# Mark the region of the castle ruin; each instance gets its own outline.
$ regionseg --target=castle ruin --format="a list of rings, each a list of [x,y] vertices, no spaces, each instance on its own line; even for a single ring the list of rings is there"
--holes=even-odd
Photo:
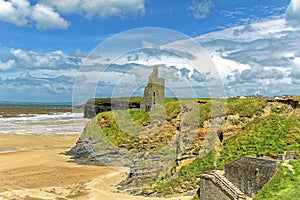
[[[163,78],[159,78],[158,75],[158,66],[154,66],[153,72],[151,74],[148,79],[148,81],[147,85],[144,90],[144,96],[141,102],[140,109],[144,111],[150,111],[154,109],[159,105],[162,105],[164,102],[164,91],[165,81]]]

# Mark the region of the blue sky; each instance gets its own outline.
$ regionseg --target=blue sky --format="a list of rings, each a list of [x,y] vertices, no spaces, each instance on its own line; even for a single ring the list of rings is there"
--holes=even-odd
[[[240,95],[258,92],[268,95],[273,95],[285,93],[299,94],[300,74],[299,66],[300,52],[300,46],[292,45],[299,35],[300,7],[298,0],[274,0],[270,1],[252,0],[227,0],[188,0],[184,1],[174,0],[126,0],[122,1],[104,0],[36,0],[32,1],[24,0],[0,0],[0,100],[17,101],[71,101],[74,83],[83,60],[97,45],[106,39],[118,33],[132,29],[147,27],[159,27],[174,30],[193,38],[206,49],[222,75],[227,95]],[[113,83],[107,80],[104,84],[114,87]],[[275,52],[272,59],[265,59],[270,56],[270,52]],[[266,26],[270,26],[270,33],[266,34]],[[196,75],[190,69],[190,79]],[[178,72],[183,72],[182,67],[176,66]],[[127,63],[121,63],[118,67],[123,68]],[[280,42],[285,45],[273,46]],[[167,67],[171,67],[167,64],[159,63]],[[259,48],[259,43],[266,45]],[[229,34],[227,38],[223,36]],[[258,45],[255,49],[253,45]],[[260,56],[264,56],[263,60]]]
[[[232,0],[226,1],[219,0],[211,1],[198,1],[166,0],[162,1],[158,0],[145,1],[141,0],[136,0],[137,8],[133,8],[131,13],[125,10],[119,14],[107,13],[106,16],[100,16],[95,13],[89,18],[85,17],[86,13],[81,14],[77,14],[76,10],[69,12],[71,13],[61,12],[54,7],[50,7],[54,13],[59,14],[58,23],[62,18],[68,25],[61,25],[54,21],[58,25],[41,27],[35,21],[26,23],[21,25],[16,24],[21,20],[16,18],[16,22],[6,23],[2,16],[1,29],[1,43],[3,47],[10,48],[21,48],[26,50],[43,51],[51,51],[59,49],[70,53],[77,49],[88,51],[92,50],[97,44],[111,35],[131,29],[141,27],[163,27],[178,31],[190,36],[197,36],[209,32],[222,29],[233,26],[252,22],[284,14],[290,0],[280,0],[268,1],[250,0],[236,1]],[[30,1],[31,8],[38,2],[44,3],[48,1]],[[25,14],[19,18],[29,18]],[[201,6],[201,2],[206,9]],[[110,3],[106,3],[108,7]]]

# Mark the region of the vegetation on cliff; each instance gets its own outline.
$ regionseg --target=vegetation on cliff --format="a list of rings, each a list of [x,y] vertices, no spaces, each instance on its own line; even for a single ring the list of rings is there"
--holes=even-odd
[[[214,169],[214,161],[215,151],[213,150],[210,152],[205,156],[201,158],[199,157],[195,159],[195,161],[190,164],[186,166],[184,166],[174,175],[167,174],[163,177],[159,179],[154,179],[152,183],[152,188],[155,192],[160,193],[162,193],[164,196],[179,193],[181,193],[193,190],[198,188],[199,180],[199,175],[204,172],[210,170]]]
[[[286,167],[281,166],[279,172],[266,187],[262,190],[256,199],[292,199],[296,193],[291,187],[300,183],[299,173],[300,167],[299,161],[300,153],[300,128],[299,108],[295,109],[288,105],[275,102],[269,102],[265,99],[252,99],[226,100],[226,108],[224,113],[222,110],[222,106],[207,99],[203,100],[193,100],[187,99],[179,102],[174,99],[168,99],[161,109],[150,113],[138,110],[118,111],[111,111],[98,114],[86,127],[81,137],[84,138],[93,138],[96,148],[105,148],[105,144],[111,146],[123,148],[133,153],[155,151],[166,145],[178,134],[178,130],[188,129],[189,123],[197,121],[198,130],[191,129],[187,131],[198,133],[195,136],[194,149],[188,151],[195,160],[183,165],[179,165],[178,161],[174,160],[172,168],[162,176],[153,178],[149,183],[149,188],[148,192],[165,195],[171,195],[175,193],[183,193],[192,190],[197,189],[199,182],[198,176],[206,170],[218,169],[222,169],[224,165],[245,156],[253,155],[277,158],[279,153],[288,152],[295,152],[296,159],[290,163],[294,168],[293,172],[289,171]],[[215,144],[215,148],[203,157],[199,157],[200,153],[199,146],[203,145],[207,136],[207,128],[211,125],[212,121],[217,121],[224,118],[224,125],[222,129],[217,131],[223,134],[221,139]],[[197,112],[190,112],[196,110],[191,106],[193,101],[196,102]],[[218,113],[212,114],[212,106],[218,107],[214,111]],[[287,195],[285,191],[290,191]]]
[[[299,199],[300,183],[300,159],[296,159],[289,162],[290,167],[285,166],[281,165],[277,173],[269,183],[264,186],[264,187],[255,198],[255,200],[274,200],[291,199],[289,200]]]
[[[247,155],[263,155],[272,157],[277,158],[279,153],[288,152],[297,152],[298,156],[300,151],[300,137],[299,130],[300,118],[293,116],[286,116],[273,113],[263,118],[256,118],[248,124],[243,127],[243,130],[229,138],[229,139],[223,142],[223,149],[219,158],[219,162],[223,163],[219,165],[222,169],[222,164],[229,164],[231,162]]]

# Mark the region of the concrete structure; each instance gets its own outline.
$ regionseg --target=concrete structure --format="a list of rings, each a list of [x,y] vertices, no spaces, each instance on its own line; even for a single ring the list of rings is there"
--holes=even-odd
[[[275,160],[262,158],[252,157],[244,157],[240,159],[229,164],[225,166],[225,172],[219,171],[215,171],[205,174],[201,174],[200,178],[201,178],[199,191],[198,194],[201,200],[217,199],[222,200],[235,200],[250,199],[256,196],[258,192],[262,189],[265,184],[269,182],[271,178],[275,175],[278,169],[279,161]]]
[[[200,185],[200,189],[199,193],[200,197],[201,200],[212,200],[216,199],[221,200],[245,200],[250,199],[245,195],[229,181],[224,177],[221,171],[214,171],[214,172],[207,174],[203,174],[199,177],[201,178]]]
[[[279,161],[275,160],[261,158],[251,157],[244,157],[225,166],[225,177],[243,192],[250,197],[254,197],[263,187],[276,173],[279,165]]]
[[[148,79],[148,83],[144,90],[144,96],[141,103],[140,108],[141,110],[146,111],[150,111],[154,109],[155,109],[155,107],[164,103],[164,89],[165,81],[163,78],[159,78],[158,75],[158,66],[154,66],[153,72],[151,74]]]

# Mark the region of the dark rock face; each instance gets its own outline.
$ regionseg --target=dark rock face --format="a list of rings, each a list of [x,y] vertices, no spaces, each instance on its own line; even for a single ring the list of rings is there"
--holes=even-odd
[[[92,118],[94,117],[99,113],[114,110],[119,110],[136,109],[140,108],[140,103],[138,102],[117,101],[114,101],[109,99],[109,100],[104,101],[104,100],[100,102],[101,101],[88,101],[84,106],[84,117],[87,118]]]
[[[294,109],[299,108],[300,106],[300,105],[299,101],[291,99],[273,99],[271,100],[267,100],[267,102],[277,102],[289,105]]]
[[[102,166],[112,166],[119,167],[117,166],[126,167],[130,167],[131,165],[131,161],[128,157],[128,153],[126,150],[122,149],[117,149],[113,148],[102,150],[97,149],[95,146],[98,145],[98,141],[94,141],[93,139],[89,138],[81,138],[77,141],[76,145],[70,151],[66,152],[66,154],[72,156],[72,161],[79,164],[91,165]]]
[[[134,195],[153,196],[162,195],[150,188],[150,182],[167,174],[174,174],[176,171],[178,166],[183,166],[189,163],[196,157],[193,152],[193,147],[199,143],[203,140],[193,143],[194,133],[196,129],[195,124],[184,119],[185,114],[190,110],[188,107],[182,106],[180,113],[167,121],[160,119],[158,115],[153,118],[151,123],[146,125],[147,129],[143,131],[140,138],[137,139],[134,143],[136,150],[128,148],[128,149],[121,145],[117,146],[110,144],[106,146],[105,142],[98,138],[90,138],[90,136],[83,134],[75,146],[67,153],[73,157],[73,161],[79,164],[96,165],[104,165],[114,167],[126,167],[131,168],[127,178],[118,184],[118,189],[127,191]],[[98,108],[102,109],[101,106],[111,109],[112,107],[110,103],[105,104],[103,100]],[[161,130],[163,130],[164,137],[153,137],[156,133],[160,133]],[[167,138],[169,139],[163,145],[156,148],[158,144]],[[86,107],[91,108],[90,111],[96,112],[95,107],[87,107],[91,104],[86,103]],[[87,131],[92,128],[91,124],[86,127]],[[130,104],[133,106],[138,104]],[[99,135],[101,135],[101,131],[99,131]],[[92,112],[87,112],[88,114]]]
[[[80,138],[77,142],[75,146],[69,151],[64,154],[66,154],[72,156],[73,161],[74,161],[79,164],[88,164],[86,163],[92,164],[88,161],[95,153],[93,146],[94,142],[92,139],[88,138],[83,138],[85,139]]]
[[[144,153],[137,153],[130,156],[129,152],[121,148],[112,148],[100,150],[96,147],[99,143],[90,138],[80,138],[76,144],[77,145],[65,154],[72,156],[71,161],[78,164],[87,165],[103,166],[118,167],[126,167],[131,169],[126,179],[119,183],[117,187],[121,190],[128,191],[134,195],[151,196],[155,195],[152,190],[149,190],[149,182],[154,178],[158,178],[167,173],[170,172],[170,160],[167,160],[162,152],[155,152],[150,154]]]

